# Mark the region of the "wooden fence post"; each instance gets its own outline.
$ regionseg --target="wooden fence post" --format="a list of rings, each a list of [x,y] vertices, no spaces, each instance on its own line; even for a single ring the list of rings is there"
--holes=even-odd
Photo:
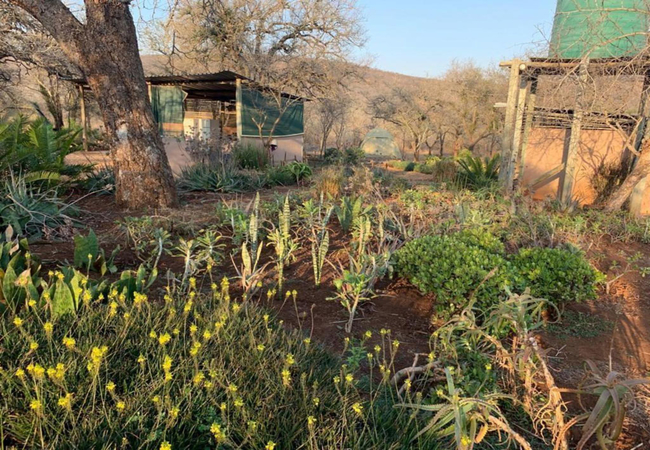
[[[512,184],[508,185],[509,164],[512,158],[515,121],[517,113],[518,97],[520,86],[520,67],[521,61],[517,59],[511,61],[507,104],[506,109],[504,126],[502,143],[501,160],[501,170],[499,178],[505,191],[508,192],[512,189]]]

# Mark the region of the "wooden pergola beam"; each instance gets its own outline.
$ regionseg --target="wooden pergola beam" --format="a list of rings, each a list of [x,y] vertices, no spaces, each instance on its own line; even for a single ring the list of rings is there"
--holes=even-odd
[[[499,178],[505,191],[508,192],[512,190],[512,183],[510,179],[510,164],[513,156],[514,148],[514,139],[517,116],[519,94],[520,92],[520,85],[521,71],[526,68],[520,61],[515,60],[510,67],[510,73],[508,93],[502,142],[501,159],[502,166]]]

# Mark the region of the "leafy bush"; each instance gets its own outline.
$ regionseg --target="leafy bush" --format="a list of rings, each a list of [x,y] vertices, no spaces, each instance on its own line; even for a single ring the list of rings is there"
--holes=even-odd
[[[67,204],[59,198],[58,189],[54,187],[28,182],[28,177],[20,175],[10,175],[3,186],[0,186],[0,193],[4,194],[0,199],[0,232],[11,225],[17,234],[29,237],[38,237],[45,233],[49,233],[62,227],[73,225],[72,217],[77,214],[77,210],[73,205]]]
[[[408,172],[414,171],[415,167],[416,167],[416,163],[411,161],[390,161],[389,163],[388,161],[388,166],[398,170],[400,170]]]
[[[335,164],[340,162],[342,158],[342,153],[336,148],[327,148],[324,152],[323,157],[327,164]]]
[[[64,160],[67,155],[82,148],[78,138],[80,130],[65,128],[55,131],[45,119],[30,121],[21,115],[12,120],[0,124],[0,172],[5,174],[9,171],[14,173],[47,172],[75,176],[89,170],[91,166],[77,165],[66,165]]]
[[[314,174],[308,164],[297,162],[292,162],[284,166],[285,170],[291,174],[296,182],[299,183],[310,178]]]
[[[596,285],[604,280],[604,276],[590,265],[580,253],[563,249],[539,248],[521,249],[513,258],[513,262],[520,276],[524,287],[530,288],[531,295],[549,300],[558,306],[571,301],[585,301],[596,297]]]
[[[112,168],[107,167],[96,170],[82,178],[77,184],[81,189],[98,194],[108,194],[113,192],[115,188],[115,174]]]
[[[468,155],[457,160],[460,168],[458,176],[458,180],[461,185],[470,189],[476,190],[492,186],[498,179],[500,167],[500,157],[497,155],[491,158],[485,158],[483,161],[481,158]]]
[[[437,296],[439,312],[452,312],[464,307],[471,296],[475,297],[478,305],[483,308],[491,306],[504,297],[504,288],[512,283],[512,270],[510,264],[504,257],[485,248],[496,248],[494,241],[475,232],[468,232],[445,236],[427,236],[410,241],[395,254],[395,266],[398,273],[406,278],[424,293],[433,293]]]
[[[252,170],[262,170],[270,165],[270,159],[269,152],[265,149],[257,145],[251,144],[244,144],[240,143],[233,148],[232,155],[238,168]]]
[[[249,172],[235,170],[226,165],[220,165],[216,167],[204,164],[198,164],[182,170],[178,183],[179,189],[190,191],[205,191],[231,193],[242,192],[261,189],[265,184],[265,180],[263,176],[256,172],[248,171]]]
[[[365,153],[362,148],[358,147],[351,147],[346,149],[343,155],[343,163],[347,165],[357,165],[361,163],[365,158]]]

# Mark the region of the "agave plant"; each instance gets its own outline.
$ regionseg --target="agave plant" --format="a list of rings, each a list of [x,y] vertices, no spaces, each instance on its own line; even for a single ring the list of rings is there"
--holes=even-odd
[[[582,436],[576,447],[577,450],[582,450],[594,436],[601,450],[610,450],[618,439],[622,431],[628,407],[634,400],[634,393],[633,389],[637,386],[650,384],[650,378],[638,379],[627,379],[623,374],[612,370],[605,375],[592,361],[588,361],[587,383],[578,389],[564,389],[563,391],[578,394],[582,406],[582,396],[587,395],[599,397],[593,409],[589,411],[584,408],[586,412],[574,418],[565,425],[563,435],[572,427],[578,424],[582,424]]]
[[[446,439],[451,438],[457,450],[472,450],[476,445],[482,443],[489,431],[495,431],[504,433],[509,441],[515,440],[521,448],[530,450],[531,446],[526,440],[512,429],[499,409],[498,402],[509,397],[502,394],[489,394],[482,397],[464,397],[461,390],[455,386],[451,369],[446,367],[445,374],[447,385],[447,392],[438,388],[437,395],[443,402],[431,405],[423,404],[399,404],[398,407],[404,407],[434,413],[432,418],[416,437],[416,439],[427,432],[433,434],[440,439]]]
[[[500,165],[500,157],[497,155],[491,158],[482,159],[468,155],[458,160],[460,170],[458,175],[460,183],[469,188],[474,189],[480,189],[488,187],[498,180]]]

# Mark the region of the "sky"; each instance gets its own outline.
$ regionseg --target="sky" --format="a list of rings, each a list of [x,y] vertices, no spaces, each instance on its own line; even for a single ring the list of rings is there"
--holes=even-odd
[[[523,56],[528,49],[548,41],[557,0],[358,0],[365,17],[368,41],[365,50],[373,59],[373,66],[379,69],[416,76],[438,76],[446,71],[453,60],[466,61],[471,60],[481,66],[487,67],[516,56]]]

